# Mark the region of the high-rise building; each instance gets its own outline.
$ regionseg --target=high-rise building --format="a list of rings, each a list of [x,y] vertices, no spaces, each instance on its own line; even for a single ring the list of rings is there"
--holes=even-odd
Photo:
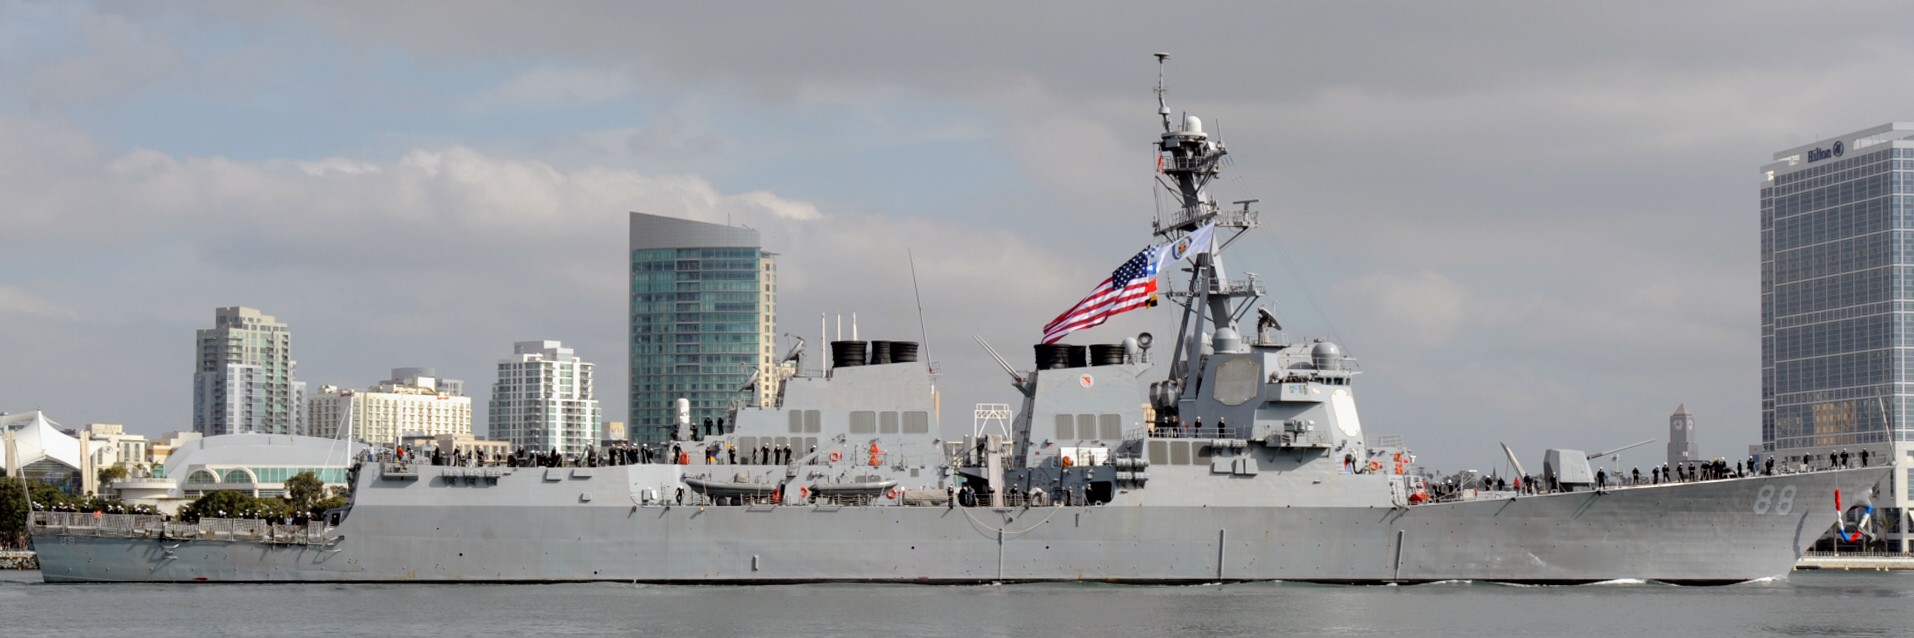
[[[390,446],[398,443],[402,435],[471,437],[473,433],[471,399],[463,394],[463,381],[440,378],[431,368],[398,368],[392,370],[392,378],[361,391],[325,386],[311,398],[308,423],[312,437],[345,438],[349,432],[352,439],[377,446]]]
[[[439,376],[434,368],[424,367],[393,368],[391,379],[385,383],[428,387],[450,396],[465,396],[463,380],[446,378]]]
[[[1891,123],[1777,152],[1762,170],[1760,192],[1762,407],[1762,449],[1781,466],[1827,467],[1831,454],[1847,453],[1851,465],[1860,465],[1864,449],[1870,464],[1896,463],[1892,490],[1876,503],[1887,506],[1886,519],[1901,522],[1888,532],[1888,542],[1908,551],[1909,484],[1914,482],[1914,427],[1908,416],[1914,400],[1914,123]]]
[[[599,443],[600,407],[594,396],[593,364],[585,362],[558,341],[527,341],[514,343],[514,356],[500,361],[488,411],[488,438],[502,441],[533,451],[556,450],[565,454],[575,454]]]
[[[607,445],[629,441],[629,435],[625,423],[620,421],[605,421],[601,423],[600,434],[602,438],[602,442]]]
[[[295,380],[296,363],[291,356],[291,335],[286,325],[250,307],[217,308],[214,328],[197,330],[196,371],[194,379],[194,430],[207,436],[243,433],[282,434],[304,434],[305,383]]]
[[[630,216],[629,428],[632,442],[663,442],[675,415],[674,400],[688,399],[693,423],[725,417],[735,400],[741,405],[766,404],[776,397],[775,309],[776,277],[774,254],[762,250],[757,230],[633,212]],[[758,372],[753,389],[743,387]]]
[[[1667,446],[1667,464],[1672,467],[1688,461],[1698,460],[1699,452],[1694,430],[1695,418],[1683,403],[1669,418],[1669,438]]]

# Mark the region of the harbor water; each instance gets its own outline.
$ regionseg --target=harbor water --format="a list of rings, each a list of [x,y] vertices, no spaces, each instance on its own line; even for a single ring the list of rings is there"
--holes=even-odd
[[[1116,636],[1499,636],[1532,635],[1591,636],[1914,636],[1914,619],[1905,612],[1914,600],[1914,572],[1797,572],[1784,579],[1720,587],[1688,587],[1626,582],[1578,586],[1529,587],[1470,583],[1442,583],[1401,587],[1359,587],[1269,583],[1176,587],[1070,584],[979,586],[845,585],[739,587],[596,584],[518,585],[48,585],[36,571],[0,572],[0,613],[11,635],[138,635],[144,638],[244,635],[413,636],[592,636],[601,635],[837,637],[854,636],[963,637],[1073,635]]]

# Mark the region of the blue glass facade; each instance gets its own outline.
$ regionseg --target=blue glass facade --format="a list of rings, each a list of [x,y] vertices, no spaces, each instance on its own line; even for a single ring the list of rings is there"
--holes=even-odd
[[[767,360],[769,324],[774,300],[771,258],[758,247],[755,230],[645,215],[633,214],[633,235],[630,265],[630,437],[635,442],[659,442],[668,438],[665,428],[675,419],[674,400],[688,399],[693,424],[726,416],[734,399],[750,405],[756,395],[738,390]]]
[[[1869,148],[1808,153],[1805,165],[1784,164],[1772,171],[1760,191],[1761,245],[1762,438],[1765,450],[1780,450],[1914,440],[1905,417],[1914,387],[1914,149],[1882,142]]]

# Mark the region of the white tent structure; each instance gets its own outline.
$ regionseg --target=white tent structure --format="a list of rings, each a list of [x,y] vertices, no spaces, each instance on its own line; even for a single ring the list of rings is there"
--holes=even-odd
[[[58,423],[49,419],[41,410],[0,416],[0,440],[9,441],[0,460],[0,467],[10,477],[24,476],[30,480],[52,484],[69,493],[78,494],[91,491],[93,479],[89,461],[91,454],[82,454],[82,439],[62,433]],[[94,453],[110,444],[102,441],[88,441],[87,445]]]

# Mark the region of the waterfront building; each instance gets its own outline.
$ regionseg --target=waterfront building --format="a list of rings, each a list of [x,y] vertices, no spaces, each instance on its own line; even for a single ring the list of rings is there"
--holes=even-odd
[[[336,386],[325,386],[310,399],[308,424],[312,436],[337,439],[348,436],[371,445],[388,447],[397,444],[403,434],[467,436],[473,435],[471,398],[463,395],[463,381],[439,378],[432,368],[397,368],[392,370],[392,377],[364,390],[343,389]]]
[[[533,451],[557,450],[565,454],[576,454],[599,441],[600,406],[594,395],[593,376],[594,365],[584,361],[558,341],[527,341],[515,343],[513,357],[500,360],[488,412],[488,437]]]
[[[0,468],[7,476],[51,485],[69,494],[80,495],[95,491],[92,455],[105,453],[111,444],[65,433],[58,424],[39,411],[32,411],[0,416]],[[81,453],[84,448],[92,453]]]
[[[1666,463],[1672,467],[1699,460],[1698,446],[1694,432],[1695,418],[1683,403],[1669,418],[1669,438],[1667,446]]]
[[[768,404],[776,397],[778,375],[774,373],[776,275],[774,254],[763,251],[757,230],[633,212],[630,216],[629,429],[633,443],[665,442],[675,415],[674,401],[681,398],[689,400],[692,423],[726,417],[735,400],[743,405]],[[755,372],[759,374],[752,389],[743,388]]]
[[[291,356],[291,335],[286,325],[252,308],[230,307],[216,309],[214,328],[197,330],[196,369],[194,380],[194,431],[207,436],[243,433],[304,434],[304,383],[295,380],[296,363]]]
[[[199,433],[188,431],[172,431],[163,434],[151,441],[148,447],[148,455],[149,469],[158,476],[164,477],[164,467],[174,450],[179,449],[192,442],[204,438]]]
[[[135,505],[151,505],[167,513],[177,513],[181,507],[210,492],[225,490],[238,491],[257,497],[281,497],[285,495],[285,481],[300,473],[312,472],[330,492],[337,493],[346,487],[347,469],[365,446],[339,440],[291,435],[240,434],[197,438],[177,438],[178,446],[170,450],[163,465],[149,476],[132,476],[111,485],[123,501]]]
[[[1914,123],[1895,122],[1776,152],[1762,169],[1759,193],[1761,266],[1762,450],[1783,466],[1825,468],[1845,453],[1851,465],[1860,465],[1864,450],[1871,465],[1891,462],[1898,467],[1876,504],[1883,507],[1889,545],[1905,553],[1909,547],[1910,484],[1914,479],[1914,321]]]
[[[91,460],[95,466],[103,468],[124,465],[130,469],[147,461],[149,440],[143,435],[126,433],[122,424],[93,423],[85,426],[83,430],[91,441],[103,443],[105,445],[96,446]],[[79,437],[79,432],[67,432],[71,436]]]

